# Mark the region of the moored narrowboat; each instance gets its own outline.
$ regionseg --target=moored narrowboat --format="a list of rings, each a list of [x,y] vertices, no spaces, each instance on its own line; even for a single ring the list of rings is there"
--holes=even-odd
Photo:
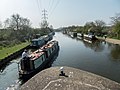
[[[29,45],[33,48],[38,48],[46,44],[47,42],[52,40],[53,38],[53,33],[49,33],[48,35],[41,36],[40,38],[34,39],[31,40],[31,45]]]
[[[43,46],[45,43],[45,41],[43,37],[40,38],[36,39],[33,39],[31,42],[31,47],[32,47],[36,48],[37,46],[37,48]]]
[[[42,70],[47,66],[45,65],[48,65],[56,53],[58,52],[59,48],[58,41],[52,41],[43,46],[39,49],[29,55],[29,57],[22,59],[21,60],[19,64],[19,68],[18,66],[19,70],[19,78],[26,79],[31,77],[37,73]]]

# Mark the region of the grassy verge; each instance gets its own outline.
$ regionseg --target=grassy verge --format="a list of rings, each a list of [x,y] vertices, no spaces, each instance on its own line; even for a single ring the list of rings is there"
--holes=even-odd
[[[0,60],[3,59],[13,53],[25,47],[31,43],[27,42],[25,43],[21,43],[23,44],[16,45],[12,47],[6,48],[2,48],[4,49],[0,50]]]

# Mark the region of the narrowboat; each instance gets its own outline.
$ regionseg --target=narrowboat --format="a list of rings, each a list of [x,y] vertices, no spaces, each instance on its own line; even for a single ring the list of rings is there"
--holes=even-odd
[[[48,42],[49,40],[49,36],[47,35],[43,35],[45,36],[41,36],[43,37],[45,42]]]
[[[96,35],[90,34],[86,35],[84,35],[84,39],[91,40],[96,40],[98,39],[94,36]]]
[[[53,38],[53,36],[51,32],[50,34],[39,37],[41,38],[33,39],[31,42],[31,47],[37,48],[42,46],[47,43],[47,42],[52,40]]]
[[[43,46],[45,43],[45,41],[43,37],[40,38],[36,39],[33,39],[31,42],[31,47],[38,47],[36,48]]]
[[[19,73],[19,78],[26,79],[31,77],[37,73],[42,70],[51,62],[53,58],[57,53],[59,50],[59,48],[58,41],[54,41],[56,40],[52,41],[48,43],[45,45],[44,45],[40,48],[29,55],[29,57],[22,59],[21,58],[19,65],[18,63]]]

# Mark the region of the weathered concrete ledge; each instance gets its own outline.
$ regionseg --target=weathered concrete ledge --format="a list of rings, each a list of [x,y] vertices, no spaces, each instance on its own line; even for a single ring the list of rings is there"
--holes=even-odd
[[[48,69],[42,71],[33,77],[23,85],[21,86],[20,90],[120,90],[120,84],[111,80],[105,78],[88,72],[73,68],[64,66],[64,71],[66,76],[59,76],[60,72],[60,67],[52,67]]]

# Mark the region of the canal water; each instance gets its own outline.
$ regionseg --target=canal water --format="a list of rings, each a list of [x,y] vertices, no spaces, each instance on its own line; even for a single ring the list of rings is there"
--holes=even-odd
[[[59,41],[59,44],[60,48],[59,53],[57,57],[53,63],[52,62],[52,67],[57,66],[67,66],[76,68],[94,73],[105,77],[120,83],[120,45],[115,45],[108,43],[104,41],[95,41],[93,42],[85,40],[74,38],[68,35],[64,34],[60,33],[62,32],[57,32],[54,37],[53,39]],[[15,88],[19,87],[19,86],[21,82],[18,78],[18,66],[16,62],[21,59],[19,58],[16,59],[12,61],[7,65],[0,71],[0,90],[9,90],[12,88],[16,89]]]

